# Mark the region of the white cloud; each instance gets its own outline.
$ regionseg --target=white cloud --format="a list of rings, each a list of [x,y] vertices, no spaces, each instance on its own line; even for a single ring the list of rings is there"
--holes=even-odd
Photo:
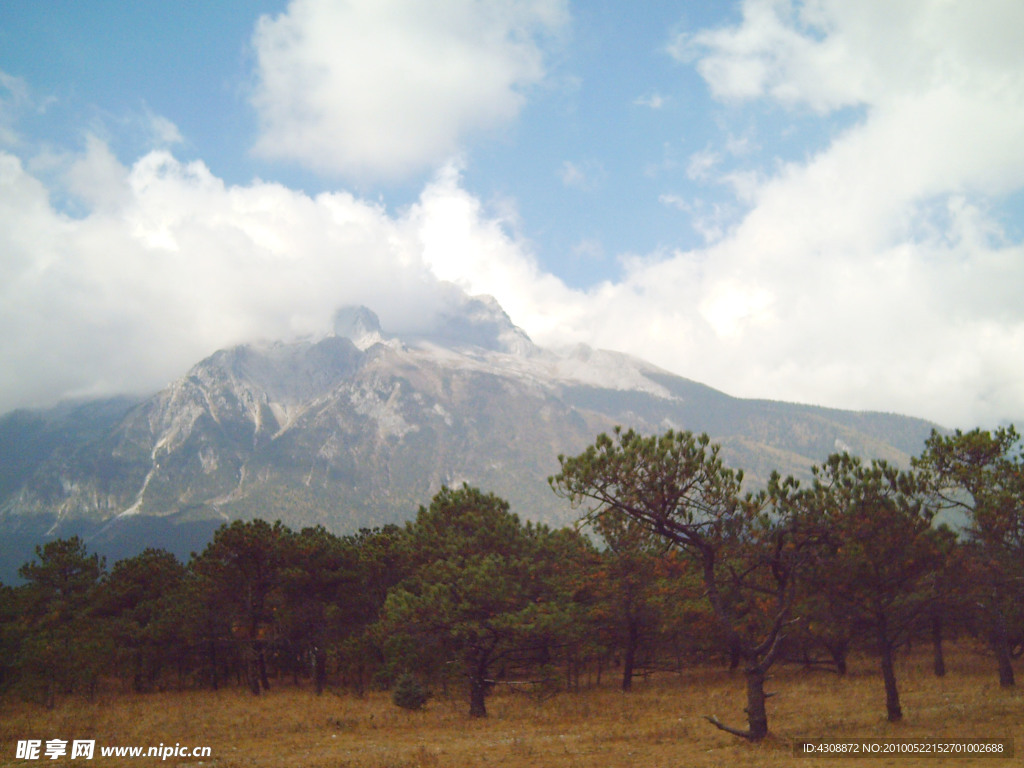
[[[19,116],[35,107],[28,85],[23,79],[0,70],[0,146],[13,146],[20,143],[20,138],[15,128],[16,123]]]
[[[739,137],[730,135],[726,140],[725,147],[726,151],[731,155],[736,156],[746,155],[754,151],[755,147],[753,142],[749,136],[741,136]]]
[[[342,4],[326,0],[293,0],[286,12],[274,18],[262,17],[252,38],[258,59],[258,83],[253,98],[264,128],[255,149],[264,156],[297,161],[317,172],[355,177],[397,177],[441,163],[458,149],[468,135],[502,126],[517,116],[524,102],[524,91],[544,79],[544,41],[562,29],[569,18],[565,0],[507,0],[485,3],[463,0],[423,3],[416,0],[351,0]]]
[[[680,196],[675,194],[666,193],[659,196],[659,202],[663,205],[685,212],[688,212],[691,208],[690,204],[685,199]]]
[[[586,192],[595,191],[603,185],[607,175],[603,165],[594,159],[581,162],[564,161],[558,171],[559,178],[564,186]]]
[[[604,260],[605,256],[605,250],[603,245],[599,239],[593,238],[583,238],[574,245],[571,250],[571,255],[576,259],[584,261],[596,262]]]
[[[677,147],[672,142],[663,142],[661,149],[661,157],[659,161],[645,164],[643,172],[644,176],[652,179],[657,178],[678,168],[680,164]]]
[[[167,147],[182,143],[184,139],[177,126],[170,120],[163,116],[152,113],[147,110],[146,115],[148,122],[148,132],[151,137],[151,142],[153,146],[162,147]]]
[[[720,174],[751,211],[729,235],[704,252],[681,253],[633,272],[621,288],[644,293],[654,274],[666,285],[700,285],[693,299],[713,335],[698,353],[699,377],[735,393],[790,397],[845,406],[899,410],[963,425],[1024,415],[1023,307],[1013,295],[1024,282],[1024,247],[1009,242],[987,210],[1024,185],[1024,146],[1013,138],[1024,133],[1024,50],[1016,42],[1024,31],[1024,8],[1018,3],[990,3],[982,7],[940,2],[816,2],[800,5],[750,0],[739,26],[687,35],[673,42],[678,59],[693,61],[717,97],[735,104],[756,98],[824,113],[847,105],[864,107],[864,118],[808,160],[786,163],[771,175],[736,168]],[[691,157],[690,174],[704,179],[716,171],[707,152]],[[673,368],[672,350],[651,344],[645,354]],[[667,195],[662,202],[693,211],[696,205]],[[682,361],[692,345],[683,343],[674,359]]]
[[[65,175],[65,183],[69,192],[92,209],[116,208],[124,202],[128,189],[128,170],[119,162],[106,144],[94,135],[90,134],[86,138],[86,149],[84,155],[72,159]]]
[[[667,98],[656,92],[638,97],[633,101],[634,105],[647,107],[653,110],[658,110],[664,107],[668,100]]]
[[[526,244],[510,235],[510,224],[484,208],[480,201],[461,188],[458,168],[448,164],[422,193],[419,203],[409,211],[408,220],[414,230],[423,261],[437,278],[455,283],[470,293],[487,293],[496,297],[515,322],[542,340],[559,339],[564,336],[576,340],[573,329],[576,319],[586,308],[579,303],[580,295],[570,290],[557,278],[543,271]]]
[[[333,312],[340,305],[359,302],[375,308],[388,328],[398,331],[427,323],[445,294],[423,260],[418,227],[431,228],[431,213],[417,213],[414,227],[408,218],[389,216],[383,208],[341,192],[310,197],[275,184],[226,185],[199,162],[183,164],[166,152],[147,153],[119,178],[116,164],[103,144],[91,139],[86,151],[72,166],[73,183],[83,189],[116,190],[119,194],[96,193],[90,213],[74,220],[52,208],[47,189],[12,155],[0,154],[0,323],[0,413],[16,406],[46,404],[66,395],[155,389],[176,377],[203,356],[222,346],[260,338],[288,338],[328,330]]]
[[[703,249],[626,259],[624,278],[583,292],[552,291],[547,299],[512,315],[541,341],[576,340],[626,350],[735,394],[798,400],[842,407],[906,412],[965,427],[1024,417],[1024,306],[1018,296],[1024,281],[1024,246],[1007,238],[990,211],[1024,183],[1024,93],[1024,49],[1015,43],[1024,32],[1024,6],[995,2],[983,8],[943,2],[816,2],[803,5],[750,1],[739,26],[691,35],[681,43],[716,95],[738,107],[755,98],[825,114],[840,107],[860,106],[864,115],[818,153],[803,160],[756,166],[717,170],[712,152],[691,157],[690,174],[728,184],[749,213],[723,230],[724,207],[668,194],[660,202],[688,212],[710,243]],[[528,274],[509,280],[502,267],[469,272],[468,286],[510,304],[529,294]],[[748,148],[730,138],[724,147],[742,161]],[[550,306],[557,323],[541,315]]]
[[[823,112],[850,105],[890,103],[902,94],[946,86],[959,90],[969,81],[985,80],[989,87],[1002,87],[1007,77],[1020,80],[1024,58],[1018,35],[1024,23],[1024,6],[1012,0],[992,0],[982,6],[936,0],[905,0],[897,4],[883,0],[862,0],[853,4],[842,0],[812,0],[802,3],[785,0],[745,0],[742,5],[743,20],[740,26],[680,34],[668,50],[681,61],[697,60],[697,67],[716,96],[729,101],[763,96],[789,105],[806,105]]]
[[[564,161],[558,172],[559,177],[564,186],[571,187],[582,188],[586,183],[586,177],[584,173],[578,165],[570,161]]]
[[[692,154],[687,165],[687,176],[692,180],[700,181],[707,180],[710,176],[712,169],[720,162],[721,158],[719,154],[709,148],[705,149]]]
[[[735,212],[728,207],[718,203],[709,203],[700,199],[688,200],[676,194],[666,193],[659,196],[658,200],[663,205],[690,215],[690,223],[694,230],[703,237],[706,243],[710,244],[722,239],[729,224],[735,217]]]
[[[543,269],[517,230],[514,207],[489,208],[462,186],[457,165],[445,164],[410,208],[397,214],[343,192],[312,197],[274,184],[227,185],[200,163],[183,164],[166,152],[152,152],[124,169],[95,138],[67,167],[66,182],[92,209],[75,220],[54,210],[47,188],[13,157],[0,153],[0,410],[75,392],[157,387],[215,348],[256,337],[278,338],[323,331],[337,305],[356,302],[373,307],[390,329],[413,328],[445,298],[441,280],[493,296],[540,344],[586,343],[627,351],[733,394],[911,413],[963,428],[1024,416],[1024,247],[998,225],[1002,197],[1024,187],[1024,54],[1015,43],[1024,32],[1019,3],[964,4],[820,2],[803,4],[748,2],[739,26],[691,35],[680,42],[713,91],[741,111],[751,98],[823,115],[839,107],[857,105],[859,118],[813,156],[784,163],[765,158],[762,142],[737,142],[724,124],[721,162],[699,166],[708,181],[727,185],[746,214],[737,218],[730,203],[665,193],[660,203],[687,212],[709,241],[704,248],[620,257],[622,279],[574,291]],[[288,23],[319,8],[305,4],[292,7]]]

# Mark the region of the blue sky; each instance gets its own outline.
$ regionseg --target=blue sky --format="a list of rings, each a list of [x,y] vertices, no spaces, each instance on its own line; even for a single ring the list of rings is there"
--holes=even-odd
[[[321,333],[339,304],[366,303],[396,332],[431,320],[452,281],[469,293],[492,293],[535,341],[548,346],[581,343],[627,351],[733,394],[908,413],[954,426],[990,425],[1024,416],[1024,204],[1024,49],[1024,7],[1012,0],[962,4],[923,0],[686,2],[402,0],[86,3],[13,1],[0,5],[0,408],[46,405],[62,397],[157,388],[218,347],[250,340]]]

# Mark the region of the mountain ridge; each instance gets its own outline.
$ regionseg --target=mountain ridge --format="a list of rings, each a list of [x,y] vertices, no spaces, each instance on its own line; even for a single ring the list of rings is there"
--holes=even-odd
[[[810,466],[838,449],[907,464],[935,425],[908,417],[733,397],[624,353],[579,346],[561,352],[537,347],[490,297],[465,297],[440,310],[433,326],[414,334],[386,335],[374,313],[364,307],[343,308],[335,316],[333,333],[318,339],[240,345],[214,352],[160,392],[144,399],[119,398],[36,412],[19,411],[0,417],[0,458],[21,456],[0,473],[0,533],[35,538],[81,531],[114,547],[130,539],[140,545],[151,527],[158,545],[177,530],[196,540],[223,520],[257,518],[280,519],[294,527],[319,524],[339,533],[408,519],[442,486],[467,482],[506,497],[521,516],[558,525],[570,522],[577,513],[549,490],[545,478],[558,471],[557,454],[575,454],[618,424],[650,433],[679,428],[708,433],[721,444],[725,462],[744,469],[751,484],[762,482],[772,470],[807,477]]]

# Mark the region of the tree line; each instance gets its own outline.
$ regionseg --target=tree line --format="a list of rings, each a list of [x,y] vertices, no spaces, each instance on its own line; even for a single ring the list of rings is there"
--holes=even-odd
[[[150,549],[108,567],[76,537],[46,542],[19,571],[24,584],[0,587],[0,687],[52,706],[59,696],[113,685],[141,693],[165,688],[244,686],[257,696],[276,685],[306,685],[319,695],[329,687],[360,693],[375,688],[465,691],[471,716],[485,716],[488,693],[500,684],[537,695],[594,684],[613,674],[626,692],[638,676],[711,662],[743,670],[747,690],[747,725],[741,728],[708,718],[719,728],[755,741],[768,733],[766,678],[775,663],[794,663],[844,674],[850,652],[861,650],[878,658],[889,721],[902,718],[894,660],[911,643],[930,645],[936,675],[945,674],[944,641],[961,636],[976,638],[988,650],[1001,686],[1015,685],[1013,662],[1024,650],[1024,455],[1015,429],[932,435],[909,470],[837,453],[813,470],[809,484],[774,474],[762,490],[742,491],[742,472],[726,467],[708,436],[674,431],[651,437],[617,428],[574,457],[559,456],[560,472],[548,480],[553,490],[580,510],[581,525],[558,529],[523,521],[499,497],[472,487],[444,488],[410,522],[339,537],[318,526],[297,531],[258,519],[222,525],[206,548],[183,563],[166,551]],[[942,510],[956,511],[964,523],[957,531],[934,521]]]

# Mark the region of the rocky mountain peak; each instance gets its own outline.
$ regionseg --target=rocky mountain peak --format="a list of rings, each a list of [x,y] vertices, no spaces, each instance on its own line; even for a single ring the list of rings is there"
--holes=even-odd
[[[291,526],[322,525],[340,533],[407,519],[443,485],[464,482],[496,492],[531,518],[562,524],[576,513],[552,494],[545,479],[558,470],[558,455],[580,452],[599,433],[621,425],[652,434],[670,427],[708,432],[723,445],[723,461],[746,470],[748,481],[755,484],[774,471],[799,474],[838,448],[904,465],[919,451],[933,424],[884,414],[861,414],[775,402],[737,399],[622,353],[580,346],[565,351],[539,349],[490,296],[470,297],[453,287],[417,332],[386,335],[376,314],[363,306],[343,307],[334,317],[334,333],[323,338],[246,344],[215,352],[162,391],[145,400],[112,406],[82,405],[29,418],[22,414],[0,415],[0,537],[25,536],[27,552],[44,536],[91,530],[98,537],[117,521],[132,521],[139,533],[158,529],[171,538],[180,526],[259,516],[282,519]],[[145,546],[166,545],[147,538]]]
[[[433,326],[429,331],[416,337],[447,348],[462,349],[475,347],[488,351],[523,356],[533,354],[537,349],[525,332],[514,324],[508,315],[493,297],[488,295],[470,296],[460,293],[434,316]]]
[[[360,350],[365,350],[374,344],[384,340],[383,334],[378,316],[371,310],[364,306],[347,306],[337,309],[333,319],[333,331],[336,336],[350,339]]]
[[[488,295],[469,296],[455,288],[446,298],[442,305],[422,327],[414,331],[393,335],[385,332],[377,315],[365,306],[345,306],[336,311],[333,322],[333,335],[351,340],[358,348],[364,351],[374,344],[392,339],[415,346],[425,342],[444,348],[462,352],[478,350],[523,356],[533,355],[538,350],[525,332],[514,324],[495,298]]]

